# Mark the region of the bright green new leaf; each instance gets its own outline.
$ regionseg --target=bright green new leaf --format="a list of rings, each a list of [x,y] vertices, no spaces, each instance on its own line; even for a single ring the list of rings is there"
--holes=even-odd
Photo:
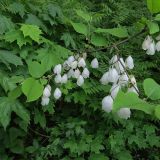
[[[157,14],[155,18],[156,21],[160,21],[160,14]]]
[[[160,12],[160,1],[158,0],[147,0],[147,4],[148,8],[149,9],[151,13],[156,13]]]
[[[155,111],[155,115],[160,121],[160,105],[158,105],[157,107],[156,105]]]
[[[127,107],[127,108],[139,110],[144,112],[148,114],[153,114],[155,107],[155,105],[150,104],[145,101],[141,100],[138,96],[137,94],[133,93],[124,93],[121,91],[120,91],[114,101],[114,104],[113,111],[117,111],[121,108]]]
[[[157,23],[149,21],[147,24],[149,29],[150,34],[153,34],[159,32],[159,25]]]
[[[28,78],[23,82],[22,87],[22,92],[26,95],[27,99],[27,102],[35,101],[36,100],[42,95],[43,91],[43,86],[40,82],[39,84],[39,81],[34,79],[35,78]]]
[[[160,99],[160,85],[156,83],[153,79],[149,78],[144,80],[143,85],[145,93],[147,96],[148,97],[153,100],[157,100]]]
[[[33,40],[37,42],[39,42],[40,38],[40,36],[42,32],[39,28],[38,26],[26,24],[22,24],[21,28],[20,29],[23,33],[24,37],[28,37],[27,36],[31,38]]]
[[[82,23],[75,23],[71,22],[72,25],[76,32],[77,32],[86,36],[88,35],[88,29],[86,25]]]
[[[43,65],[36,61],[32,61],[28,63],[28,67],[29,73],[30,73],[32,77],[37,78],[39,78],[43,76],[46,70],[45,69]]]
[[[100,46],[98,47],[102,46],[106,46],[108,44],[106,39],[102,36],[97,35],[93,34],[95,35],[92,35],[91,39],[91,43],[96,46]]]
[[[81,10],[76,10],[77,15],[83,18],[85,21],[89,22],[90,21],[92,17],[87,13]]]
[[[107,33],[117,37],[122,38],[128,37],[128,32],[126,28],[122,27],[123,28],[119,28],[105,29],[99,28],[94,31],[97,33]]]

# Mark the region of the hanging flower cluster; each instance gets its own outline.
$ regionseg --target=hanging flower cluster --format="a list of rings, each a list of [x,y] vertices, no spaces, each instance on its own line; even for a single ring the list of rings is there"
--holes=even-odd
[[[84,56],[79,56],[79,54],[78,54],[74,56],[70,56],[63,64],[59,64],[55,66],[53,70],[54,80],[57,85],[66,84],[70,78],[76,79],[76,83],[78,86],[82,86],[84,84],[84,80],[90,77],[90,72],[87,67],[86,65],[86,61],[85,61],[87,56],[85,52],[83,55]],[[43,95],[41,104],[44,106],[49,104],[49,98],[51,94],[51,86],[49,90],[48,87],[50,85],[47,85],[44,90],[45,93],[47,89],[48,96],[45,96]],[[57,101],[62,96],[62,92],[61,92],[60,88],[56,88],[54,92],[54,97]],[[97,58],[94,58],[91,63],[91,67],[94,68],[98,68],[99,66],[99,64]],[[47,97],[47,99],[43,98],[46,97]],[[63,76],[62,74],[63,72]]]
[[[102,103],[102,109],[106,112],[108,113],[112,111],[113,106],[113,102],[117,95],[120,89],[125,88],[129,89],[128,90],[128,92],[133,92],[137,94],[138,94],[139,91],[137,85],[135,77],[133,75],[129,75],[127,71],[127,70],[131,70],[134,68],[134,64],[133,59],[131,56],[128,56],[125,61],[120,57],[116,55],[112,57],[112,58],[110,61],[110,66],[109,70],[105,73],[103,75],[100,80],[100,82],[104,85],[105,85],[111,82],[112,86],[110,90],[110,95],[107,96],[103,98]],[[123,107],[125,108],[121,108],[117,113],[120,118],[127,119],[130,117],[131,113],[130,109]]]
[[[155,39],[159,42],[156,43],[155,41],[152,37],[148,35],[145,39],[143,43],[142,44],[142,49],[145,50],[147,55],[154,55],[157,50],[159,53],[160,49],[160,36],[159,36]]]

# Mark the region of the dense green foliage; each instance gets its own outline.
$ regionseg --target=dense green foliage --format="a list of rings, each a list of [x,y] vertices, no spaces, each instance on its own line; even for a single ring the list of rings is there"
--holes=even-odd
[[[155,16],[150,14],[160,12],[160,2],[155,3],[150,0],[145,1],[133,0],[44,0],[37,0],[33,1],[27,0],[0,0],[0,141],[0,160],[47,160],[51,159],[60,160],[105,160],[109,159],[122,160],[160,160],[160,130],[159,125],[160,113],[159,109],[160,87],[157,83],[160,83],[160,53],[148,57],[140,47],[147,34],[158,34],[159,30],[158,25],[160,18],[156,17],[157,22],[153,21]],[[127,120],[120,119],[113,113],[108,114],[102,111],[101,106],[101,100],[111,90],[109,85],[104,86],[100,84],[99,80],[108,67],[109,60],[116,52],[114,46],[116,43],[120,54],[124,57],[131,55],[135,60],[135,66],[133,73],[136,77],[140,91],[140,98],[133,94],[126,94],[122,92],[119,94],[114,105],[114,111],[125,105],[129,105],[133,109],[131,118]],[[52,78],[52,70],[55,65],[63,62],[69,55],[87,53],[88,67],[91,60],[95,57],[99,60],[100,66],[97,70],[90,68],[91,74],[91,78],[86,80],[85,84],[81,88],[75,85],[74,81],[70,81],[66,84],[59,86],[63,93],[62,98],[57,102],[52,95],[49,105],[45,106],[41,106],[41,97],[45,85],[49,82],[52,87],[53,91],[57,86]]]

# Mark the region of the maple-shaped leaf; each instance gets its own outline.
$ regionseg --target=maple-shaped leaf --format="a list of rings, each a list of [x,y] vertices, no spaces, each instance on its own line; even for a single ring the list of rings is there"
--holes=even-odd
[[[26,43],[30,43],[31,45],[32,41],[29,37],[26,37],[26,39],[23,35],[22,31],[18,30],[11,30],[13,31],[6,32],[6,34],[4,36],[5,41],[7,42],[14,43],[12,42],[17,41],[17,43],[20,48],[24,45],[26,45]]]
[[[24,37],[28,37],[27,36],[31,38],[33,40],[37,42],[39,42],[40,38],[40,35],[42,32],[39,28],[38,26],[26,24],[22,24],[21,28],[20,29],[23,33]]]

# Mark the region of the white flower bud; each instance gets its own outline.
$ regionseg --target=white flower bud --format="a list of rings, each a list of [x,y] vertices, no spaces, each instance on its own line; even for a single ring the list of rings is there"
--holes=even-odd
[[[61,64],[59,64],[55,66],[54,69],[54,74],[60,74],[62,70],[62,68]]]
[[[50,97],[51,93],[51,91],[49,86],[46,86],[43,91],[43,97]]]
[[[41,104],[43,106],[45,106],[49,104],[50,99],[47,97],[42,97]]]
[[[48,84],[46,87],[48,88],[51,93],[51,86]]]
[[[102,103],[102,109],[106,112],[108,113],[111,112],[111,111],[113,107],[113,100],[111,96],[107,96],[103,98]]]
[[[128,56],[126,60],[126,67],[130,68],[128,69],[133,69],[134,68],[134,64],[133,59],[131,56]]]
[[[58,100],[62,95],[62,93],[60,89],[58,88],[56,88],[54,92],[54,98]]]
[[[70,69],[67,74],[68,78],[74,77],[74,70],[72,69]]]
[[[105,72],[107,73],[104,73],[100,80],[100,82],[104,85],[108,84],[109,82],[109,76],[108,78],[109,72]]]
[[[78,64],[78,63],[79,62],[75,61],[70,64],[72,65],[70,65],[72,69],[76,69]]]
[[[91,63],[92,68],[98,68],[99,67],[99,63],[97,59],[98,58],[94,58]]]
[[[74,60],[75,62],[75,60],[74,56],[70,56],[67,61],[68,61],[68,64],[71,64]]]
[[[116,84],[114,84],[111,89],[110,92],[113,99],[116,98],[117,95],[120,89],[120,86]]]
[[[117,113],[119,117],[123,119],[127,119],[130,118],[131,114],[131,112],[129,108],[121,108]]]
[[[160,42],[159,40],[156,44],[156,49],[159,53],[160,49]]]
[[[137,94],[138,95],[139,95],[138,91],[139,91],[137,87],[138,86],[133,86],[130,88],[128,88],[128,92],[132,92]]]
[[[83,76],[80,75],[77,80],[77,84],[78,86],[82,86],[84,84],[84,80]]]
[[[61,83],[62,79],[61,75],[59,74],[57,75],[56,75],[54,79],[56,83]]]
[[[150,46],[150,45],[152,42],[152,37],[151,37],[148,35],[145,39],[143,43],[142,44],[142,49],[144,50],[148,50]]]
[[[90,73],[88,69],[86,68],[85,67],[82,73],[83,78],[89,78]]]
[[[118,56],[116,55],[114,55],[109,62],[111,65],[115,65],[116,62],[118,62]]]
[[[70,68],[69,63],[68,65],[68,61],[66,61],[63,63],[63,67],[65,70],[69,70]]]
[[[154,55],[156,50],[155,42],[153,40],[149,47],[146,53],[148,55]]]
[[[132,75],[131,74],[130,79],[131,83],[134,85],[138,84],[136,82],[136,81],[135,77]]]
[[[118,59],[120,60],[115,64],[116,69],[119,74],[124,72],[125,70],[125,68],[126,66],[124,61],[123,58]]]
[[[111,68],[109,69],[108,78],[109,82],[111,82],[116,83],[119,77],[117,70],[115,68]]]
[[[64,74],[61,79],[61,83],[65,83],[63,84],[67,83],[68,79],[67,74]]]
[[[128,84],[129,79],[126,73],[125,73],[121,75],[119,79],[119,85],[124,86]]]
[[[86,63],[84,59],[85,58],[80,58],[79,62],[78,63],[78,67],[83,67],[83,69],[86,65]]]
[[[81,73],[79,69],[76,69],[74,72],[74,78],[78,78],[79,77]]]

